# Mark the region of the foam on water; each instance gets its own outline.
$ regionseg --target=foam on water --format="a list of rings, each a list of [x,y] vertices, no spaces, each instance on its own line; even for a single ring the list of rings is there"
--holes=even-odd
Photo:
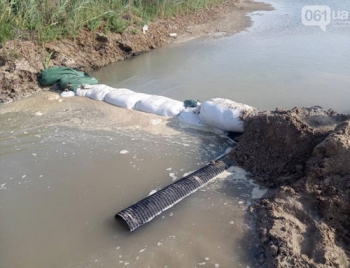
[[[259,186],[255,186],[252,191],[252,197],[253,199],[257,199],[261,198],[267,193],[267,189],[262,188]]]
[[[174,181],[178,179],[178,177],[174,174],[176,173],[169,173],[169,175],[172,179],[172,181]]]

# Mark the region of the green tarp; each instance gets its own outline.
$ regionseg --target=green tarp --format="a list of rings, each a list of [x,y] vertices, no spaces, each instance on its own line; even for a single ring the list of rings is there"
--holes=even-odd
[[[60,87],[61,89],[65,89],[67,88],[74,91],[79,87],[82,85],[90,85],[97,84],[98,82],[98,80],[93,77],[89,76],[80,77],[68,76],[67,77],[63,77],[59,82]]]
[[[72,90],[78,89],[77,88],[82,85],[93,85],[98,83],[97,79],[84,72],[78,71],[70,68],[64,67],[52,67],[42,71],[38,78],[40,84],[44,86],[51,86],[55,84],[55,83],[59,83],[61,90],[67,89]]]
[[[184,101],[184,105],[186,108],[191,107],[189,108],[194,108],[198,106],[199,102],[199,100],[195,100],[191,99],[190,100],[186,100]]]

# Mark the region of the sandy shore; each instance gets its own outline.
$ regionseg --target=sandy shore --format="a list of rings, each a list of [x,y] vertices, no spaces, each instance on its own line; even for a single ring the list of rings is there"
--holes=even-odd
[[[248,0],[233,0],[214,6],[210,9],[203,9],[190,14],[166,20],[159,20],[148,25],[148,30],[144,35],[140,28],[136,32],[129,29],[123,35],[112,33],[107,36],[99,32],[92,33],[84,31],[74,40],[62,40],[47,44],[43,47],[31,41],[11,41],[0,47],[0,70],[1,74],[0,85],[0,103],[5,103],[20,99],[47,88],[42,88],[37,84],[36,73],[48,66],[65,66],[87,71],[95,70],[111,63],[129,58],[151,50],[169,43],[184,42],[195,38],[208,37],[216,38],[234,34],[247,28],[251,23],[248,13],[257,10],[268,10],[273,8],[269,5]],[[171,37],[170,33],[176,33],[177,37]]]

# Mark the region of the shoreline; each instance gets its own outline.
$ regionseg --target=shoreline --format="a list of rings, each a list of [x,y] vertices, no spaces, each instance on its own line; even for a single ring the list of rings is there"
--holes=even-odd
[[[99,32],[89,32],[85,30],[78,35],[75,40],[67,39],[46,43],[43,47],[31,41],[8,41],[0,50],[0,71],[2,75],[0,82],[0,104],[7,103],[27,97],[36,92],[49,89],[40,86],[37,81],[36,75],[42,69],[55,66],[64,66],[86,71],[96,70],[109,64],[136,56],[167,44],[187,42],[194,39],[208,37],[215,38],[229,36],[242,31],[251,25],[251,20],[247,13],[259,10],[271,10],[272,6],[259,2],[254,2],[250,0],[236,1],[227,1],[213,6],[209,9],[201,9],[190,14],[178,16],[167,20],[161,19],[148,24],[148,31],[143,35],[141,26],[136,33],[130,29],[121,34],[112,33],[107,36]],[[176,37],[169,36],[174,32]],[[219,33],[218,37],[214,33]]]

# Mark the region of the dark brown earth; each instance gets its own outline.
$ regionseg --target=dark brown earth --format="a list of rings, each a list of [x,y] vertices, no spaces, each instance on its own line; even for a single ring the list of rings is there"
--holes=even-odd
[[[340,115],[333,111],[325,111],[319,107],[313,107],[311,108],[295,108],[291,110],[280,109],[270,112],[260,112],[246,115],[244,120],[245,124],[245,133],[240,137],[239,142],[234,152],[234,158],[237,163],[254,173],[256,180],[268,186],[276,186],[290,184],[305,174],[306,161],[311,157],[314,147],[323,140],[332,132],[337,125],[345,120],[345,116]]]
[[[255,211],[256,221],[256,228],[260,245],[258,255],[258,261],[261,267],[350,267],[350,120],[350,116],[340,115],[333,111],[324,111],[319,107],[306,108],[295,108],[291,110],[277,110],[273,112],[261,112],[254,114],[246,115],[245,133],[241,136],[238,146],[232,153],[234,160],[252,172],[257,181],[264,185],[274,187],[269,198],[261,199],[251,210]]]
[[[129,58],[154,49],[168,43],[183,42],[191,39],[205,36],[217,32],[225,32],[227,36],[243,30],[251,23],[247,13],[255,10],[272,9],[269,5],[253,2],[249,0],[232,0],[214,6],[209,9],[204,9],[185,15],[165,20],[161,20],[148,24],[149,29],[144,35],[140,26],[133,25],[127,29],[125,33],[121,34],[112,33],[107,36],[100,32],[93,32],[83,31],[74,40],[68,39],[39,45],[32,41],[10,41],[0,47],[0,103],[4,103],[19,99],[38,91],[42,90],[37,83],[36,74],[42,69],[53,66],[65,66],[87,71],[95,70],[111,63]],[[177,33],[177,38],[170,37],[170,33]],[[132,17],[132,21],[140,21],[138,17]]]

